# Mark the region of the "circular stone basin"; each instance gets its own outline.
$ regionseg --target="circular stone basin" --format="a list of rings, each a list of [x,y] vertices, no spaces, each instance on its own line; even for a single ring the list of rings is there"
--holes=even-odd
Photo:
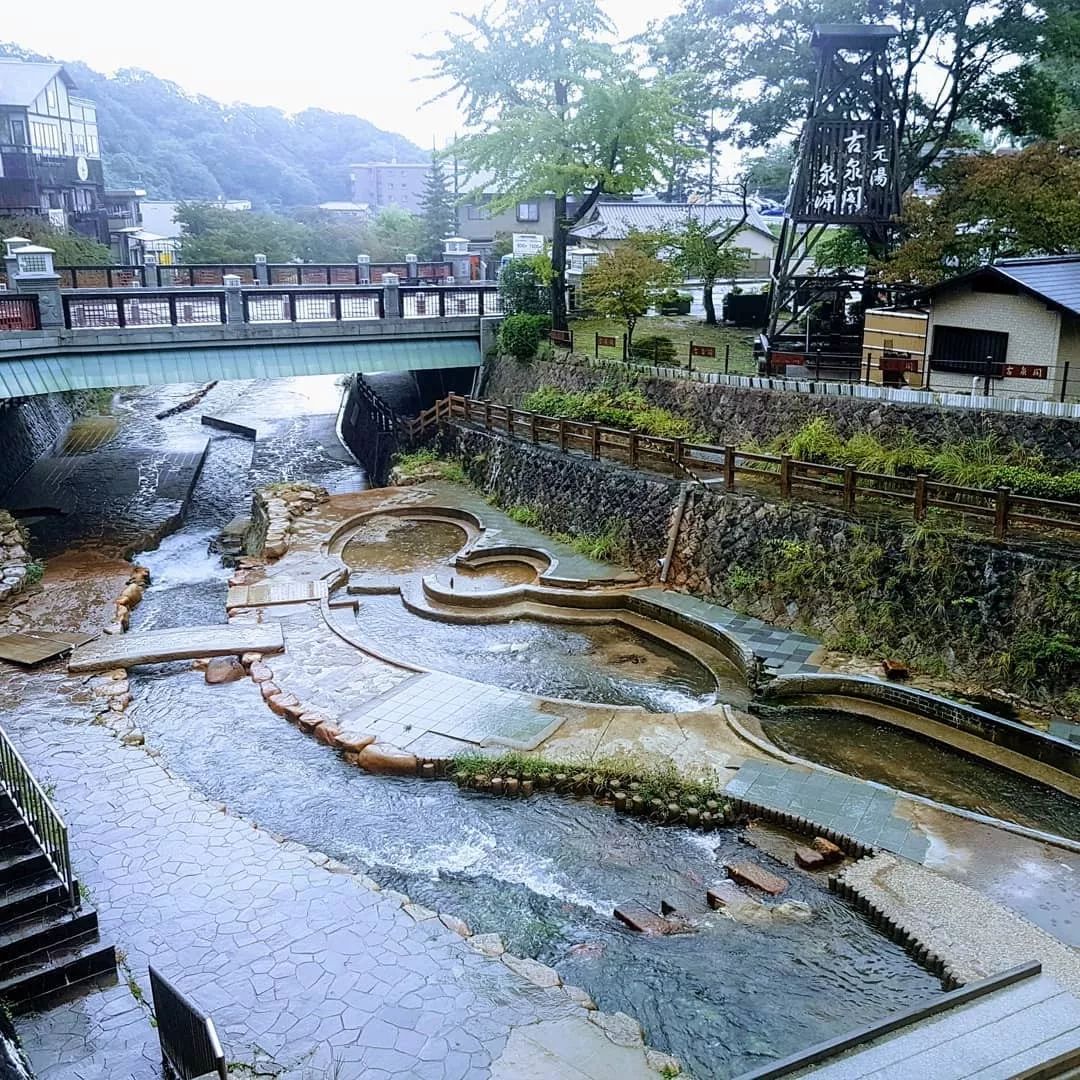
[[[454,591],[471,593],[491,591],[526,584],[533,584],[537,578],[537,573],[534,567],[522,561],[500,561],[473,567],[458,565],[447,571],[442,571],[437,575],[440,583],[449,587],[452,580]]]
[[[399,574],[428,573],[445,566],[467,541],[468,535],[462,527],[449,521],[376,514],[364,520],[349,537],[341,552],[341,559],[350,569],[376,574]]]

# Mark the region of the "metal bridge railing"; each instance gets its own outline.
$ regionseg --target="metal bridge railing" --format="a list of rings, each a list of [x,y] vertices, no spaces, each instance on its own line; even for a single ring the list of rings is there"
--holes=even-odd
[[[149,974],[153,1004],[162,1055],[163,1075],[170,1080],[192,1080],[214,1074],[221,1080],[229,1080],[224,1054],[212,1019],[158,971],[154,966],[149,965]]]
[[[62,819],[5,732],[0,728],[0,782],[55,871],[67,888],[71,907],[79,907],[79,898],[70,857],[67,826]]]

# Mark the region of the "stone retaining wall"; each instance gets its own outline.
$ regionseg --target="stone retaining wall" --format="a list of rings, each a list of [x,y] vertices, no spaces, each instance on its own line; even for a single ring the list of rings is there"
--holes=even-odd
[[[0,510],[0,602],[20,591],[24,586],[31,557],[27,548],[28,538],[25,531],[7,511]]]
[[[36,396],[15,401],[0,402],[0,460],[3,464],[3,470],[0,474],[0,496],[40,458],[51,451],[72,421],[87,411],[96,396],[94,392],[81,391]]]
[[[869,652],[876,657],[893,654],[969,677],[983,686],[1007,685],[1008,674],[990,666],[1039,635],[1048,640],[1062,625],[1061,604],[1075,605],[1080,572],[1074,553],[1031,554],[980,540],[940,535],[931,539],[936,548],[920,548],[909,530],[887,519],[860,525],[823,506],[768,501],[756,495],[691,485],[668,578],[668,585],[785,627],[806,627],[822,638],[854,638],[878,615],[891,619],[888,630],[869,628],[877,637]],[[441,435],[441,451],[461,459],[471,482],[504,507],[519,505],[536,509],[542,529],[579,536],[616,528],[626,540],[619,561],[654,581],[666,549],[681,484],[616,464],[450,424]],[[1077,672],[1044,673],[1041,690],[1049,694],[1076,685]],[[801,562],[801,576],[792,571]]]
[[[699,383],[640,374],[620,364],[573,356],[553,360],[522,363],[506,356],[487,361],[481,393],[493,401],[520,406],[524,396],[543,385],[569,391],[593,389],[611,383],[635,385],[653,405],[667,409],[698,424],[711,440],[719,445],[769,441],[779,435],[793,432],[815,416],[827,416],[843,438],[867,430],[886,442],[907,428],[933,448],[953,439],[991,434],[1043,452],[1048,460],[1063,465],[1080,465],[1080,423],[1074,420],[1006,414],[988,411],[940,409],[928,406],[895,404],[777,390],[764,390]]]

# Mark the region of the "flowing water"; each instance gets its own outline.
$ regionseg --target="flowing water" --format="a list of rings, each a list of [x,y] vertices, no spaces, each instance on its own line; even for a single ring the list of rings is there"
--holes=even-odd
[[[719,862],[748,852],[736,829],[707,834],[655,827],[596,805],[544,795],[520,801],[497,800],[460,792],[451,785],[368,776],[263,708],[254,707],[249,684],[210,687],[185,664],[140,669],[133,677],[135,718],[166,766],[206,795],[261,825],[327,853],[424,903],[461,916],[478,932],[501,931],[512,951],[552,963],[566,980],[584,986],[606,1011],[624,1010],[644,1022],[649,1042],[680,1057],[697,1077],[725,1077],[934,996],[941,985],[807,873],[781,869],[792,883],[784,899],[803,902],[813,914],[805,920],[799,908],[764,906],[751,921],[737,921],[704,909],[706,886],[724,875]],[[201,412],[263,419],[272,437],[259,439],[253,460],[251,441],[216,432],[185,522],[178,531],[138,559],[151,567],[155,582],[134,614],[134,629],[223,621],[227,572],[210,548],[218,529],[247,508],[253,483],[302,478],[336,489],[357,485],[357,471],[335,451],[309,413],[337,405],[330,381],[295,379],[273,384],[222,384],[195,410],[154,424],[136,417],[161,407],[162,393],[149,406],[135,396],[121,400],[121,439],[157,437],[160,443],[191,437]],[[655,938],[632,933],[611,918],[613,905],[634,898],[654,906],[669,898],[699,925],[693,934]],[[564,655],[561,671],[573,670],[573,655]],[[468,651],[438,640],[459,657]],[[534,635],[532,626],[510,632]]]
[[[809,708],[756,707],[765,734],[781,749],[856,777],[879,782],[950,805],[1074,839],[1080,839],[1080,803],[1067,795],[1001,767],[995,766],[873,719],[841,711]]]

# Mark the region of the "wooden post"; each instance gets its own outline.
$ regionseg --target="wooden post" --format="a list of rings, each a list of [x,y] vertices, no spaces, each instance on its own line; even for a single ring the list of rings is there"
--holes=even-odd
[[[734,446],[729,445],[725,447],[725,460],[724,464],[725,476],[725,490],[734,492],[736,484],[736,451]]]
[[[597,331],[594,335],[594,359],[599,359],[599,334]]]
[[[559,450],[565,452],[566,450],[566,428],[565,419],[560,417],[558,423],[558,428]]]
[[[725,344],[724,369],[724,373],[726,376],[729,372],[730,350],[730,343]]]
[[[623,362],[627,362],[628,358],[628,354],[627,339],[625,332],[622,336],[622,358]]]
[[[1070,361],[1066,360],[1063,365],[1063,370],[1061,391],[1059,399],[1063,404],[1066,400],[1068,383],[1069,379]]]
[[[855,464],[847,463],[844,467],[843,485],[844,489],[844,509],[848,512],[853,512],[855,507],[857,483],[857,474]]]
[[[781,456],[781,462],[779,478],[780,484],[780,493],[782,497],[790,497],[791,493],[792,479],[792,460],[790,455],[785,454]]]
[[[530,415],[530,434],[533,445],[537,445],[539,441],[537,413],[533,412]]]
[[[1007,534],[1008,526],[1009,501],[1010,489],[1006,487],[998,487],[996,495],[994,535],[997,540],[1004,540]]]
[[[601,453],[601,441],[600,436],[601,430],[599,425],[593,423],[591,432],[592,444],[592,456],[594,460],[599,460]]]
[[[484,401],[484,418],[485,430],[490,431],[492,427],[492,407],[490,401]]]
[[[927,490],[926,486],[928,477],[926,473],[918,473],[916,476],[914,498],[914,516],[916,521],[920,522],[925,519],[927,510]]]
[[[694,344],[692,340],[689,342],[688,355],[688,359],[687,370],[692,372],[693,368]]]
[[[636,468],[638,464],[638,433],[632,430],[629,435],[629,463],[632,468]]]
[[[467,422],[471,422],[472,418],[471,411],[472,401],[471,397],[466,397],[464,400],[464,420]]]
[[[678,476],[682,466],[684,453],[683,442],[683,438],[677,437],[672,440],[673,444],[673,475]]]

